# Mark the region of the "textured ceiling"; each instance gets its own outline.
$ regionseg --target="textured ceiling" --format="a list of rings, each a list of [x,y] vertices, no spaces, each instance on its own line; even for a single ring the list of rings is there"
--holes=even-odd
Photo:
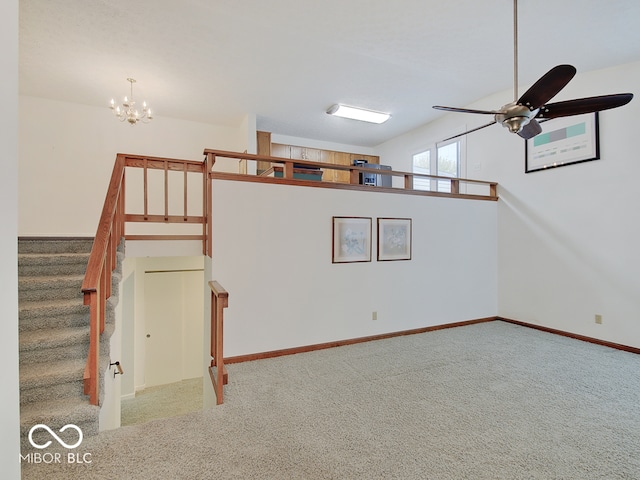
[[[259,129],[281,134],[372,147],[443,115],[430,107],[435,104],[461,106],[513,86],[513,0],[90,0],[20,0],[20,94],[100,106],[129,92],[126,77],[136,77],[135,98],[149,100],[157,115],[210,123],[238,125],[245,113],[256,113]],[[581,72],[640,60],[640,0],[519,0],[519,30],[520,86],[525,89],[555,64],[571,63]],[[394,116],[384,125],[372,125],[331,117],[324,112],[336,102],[389,112]],[[593,91],[593,95],[617,92]],[[635,84],[625,89],[634,93]]]

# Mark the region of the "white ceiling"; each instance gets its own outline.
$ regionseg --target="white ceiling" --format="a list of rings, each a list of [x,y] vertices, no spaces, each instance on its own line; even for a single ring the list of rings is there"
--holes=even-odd
[[[136,78],[135,97],[149,101],[157,115],[211,123],[237,125],[246,113],[256,113],[259,129],[286,135],[364,146],[374,146],[443,115],[430,107],[435,104],[461,106],[513,86],[513,0],[41,0],[20,0],[20,94],[101,106],[128,93],[127,76]],[[519,30],[520,86],[525,89],[555,64],[571,63],[581,72],[640,60],[640,0],[519,0]],[[325,111],[336,102],[392,113],[393,117],[384,125],[372,125],[328,116]],[[637,85],[629,85],[625,91],[633,92]],[[593,95],[619,92],[593,91]]]

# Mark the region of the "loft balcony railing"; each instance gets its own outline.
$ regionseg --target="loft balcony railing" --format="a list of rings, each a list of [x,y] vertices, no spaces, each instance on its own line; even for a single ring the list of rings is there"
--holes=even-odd
[[[219,150],[205,149],[204,153],[208,163],[214,166],[219,159],[225,159],[237,162],[238,173],[232,173],[216,170],[210,171],[210,178],[214,179],[297,185],[301,186],[383,192],[410,195],[433,196],[479,200],[497,200],[497,182],[416,173],[391,170],[382,170],[364,166],[336,164],[224,151]],[[392,186],[388,187],[361,184],[361,177],[366,174],[392,177]],[[323,181],[322,179],[331,176],[326,174],[331,171],[348,172],[348,182]],[[434,189],[415,189],[416,178],[428,181],[423,183],[434,184]],[[257,162],[270,166],[257,174],[249,173],[257,170]],[[446,185],[445,191],[440,190],[439,185]]]

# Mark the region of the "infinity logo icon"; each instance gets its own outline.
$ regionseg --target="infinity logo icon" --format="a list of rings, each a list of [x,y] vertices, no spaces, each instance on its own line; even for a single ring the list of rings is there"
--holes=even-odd
[[[33,435],[34,431],[40,428],[46,430],[59,444],[68,449],[72,449],[78,447],[82,443],[83,437],[83,433],[81,429],[77,426],[73,424],[68,424],[62,427],[59,431],[61,433],[70,428],[75,429],[78,433],[78,441],[74,444],[70,445],[66,443],[53,431],[45,424],[38,424],[33,426],[29,432],[29,441],[33,447],[40,449],[46,448],[52,443],[51,439],[42,445],[36,444],[33,439]]]

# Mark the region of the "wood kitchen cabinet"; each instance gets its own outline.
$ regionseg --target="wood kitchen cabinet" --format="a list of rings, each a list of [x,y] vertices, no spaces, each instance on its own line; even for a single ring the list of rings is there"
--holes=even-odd
[[[366,155],[350,152],[344,152],[312,148],[300,146],[274,143],[270,143],[270,149],[265,148],[261,151],[269,151],[271,156],[291,159],[295,159],[349,166],[353,164],[354,160],[365,160],[369,163],[379,164],[379,156]],[[326,181],[344,183],[349,183],[350,179],[349,171],[344,171],[329,169],[324,169],[322,180]],[[260,142],[270,141],[270,133],[267,137],[263,132],[258,132],[258,150],[261,150]]]

